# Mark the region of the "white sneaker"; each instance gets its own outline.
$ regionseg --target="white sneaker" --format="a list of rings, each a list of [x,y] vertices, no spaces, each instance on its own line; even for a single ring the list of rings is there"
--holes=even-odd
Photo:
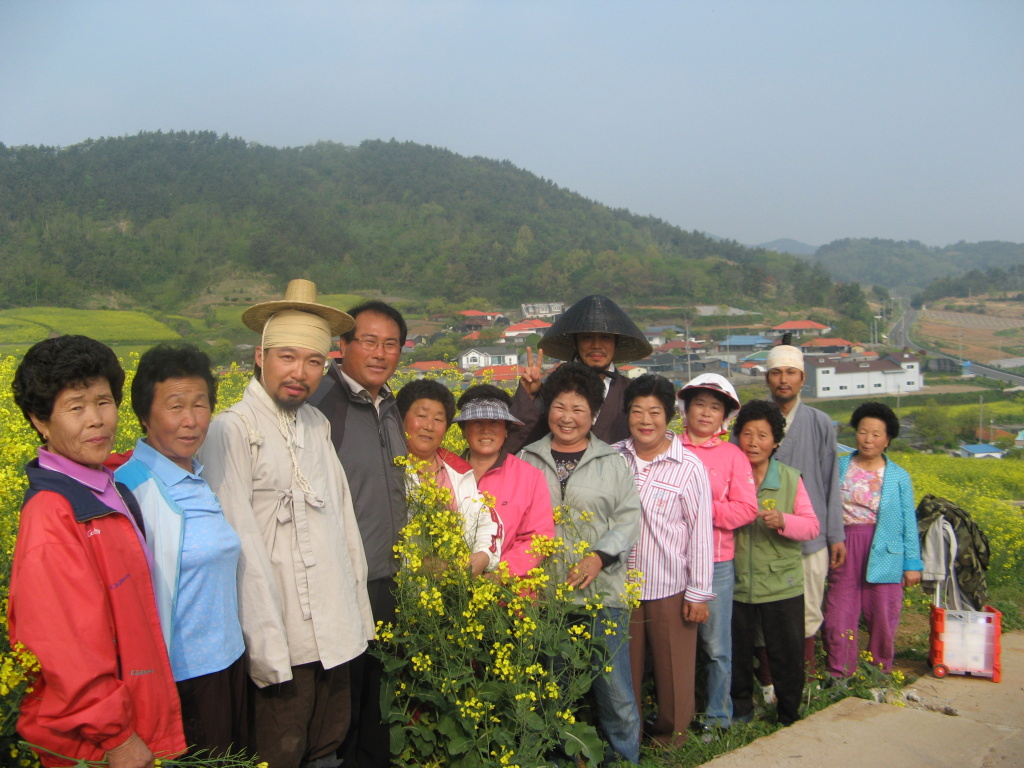
[[[766,686],[762,686],[761,689],[762,695],[765,705],[774,705],[777,703],[777,699],[774,688],[774,684]]]

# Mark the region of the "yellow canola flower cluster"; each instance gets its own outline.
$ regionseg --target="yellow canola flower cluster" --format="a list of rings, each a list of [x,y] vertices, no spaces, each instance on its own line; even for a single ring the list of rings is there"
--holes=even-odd
[[[0,658],[0,696],[6,696],[24,686],[24,692],[32,691],[31,683],[40,670],[38,659],[20,643],[16,643],[11,652],[3,654]]]

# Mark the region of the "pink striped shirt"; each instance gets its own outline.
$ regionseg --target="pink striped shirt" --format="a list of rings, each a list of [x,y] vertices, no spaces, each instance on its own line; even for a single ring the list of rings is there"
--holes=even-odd
[[[707,473],[699,459],[670,431],[671,442],[667,451],[642,468],[638,464],[632,438],[616,443],[613,447],[623,455],[635,478],[643,509],[641,528],[637,546],[629,553],[628,566],[644,572],[640,599],[654,600],[685,592],[684,599],[693,602],[705,602],[713,599],[712,498]]]

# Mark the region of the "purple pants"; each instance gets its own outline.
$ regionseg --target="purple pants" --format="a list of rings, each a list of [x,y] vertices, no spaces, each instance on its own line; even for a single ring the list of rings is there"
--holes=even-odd
[[[824,636],[827,653],[828,672],[834,677],[847,678],[856,671],[858,656],[858,636],[859,622],[862,615],[869,633],[868,650],[875,665],[879,665],[886,674],[891,670],[894,653],[894,639],[903,602],[902,583],[875,584],[866,582],[867,565],[875,528],[874,524],[845,525],[847,555],[844,565],[830,571],[824,611],[825,619]]]

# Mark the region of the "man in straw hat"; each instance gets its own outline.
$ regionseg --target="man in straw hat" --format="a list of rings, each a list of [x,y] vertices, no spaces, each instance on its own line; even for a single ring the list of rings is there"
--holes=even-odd
[[[644,358],[652,354],[652,347],[642,332],[616,303],[604,296],[591,295],[577,301],[548,329],[540,343],[536,358],[528,347],[525,369],[512,402],[511,413],[525,424],[511,431],[506,445],[510,453],[515,453],[524,446],[541,438],[549,431],[542,415],[543,407],[538,398],[542,380],[541,369],[545,354],[566,361],[581,361],[599,373],[604,384],[605,399],[590,433],[610,445],[629,437],[628,419],[623,410],[623,396],[629,382],[618,374],[615,365]]]
[[[825,582],[829,568],[840,567],[845,560],[846,550],[838,475],[838,450],[832,420],[824,412],[801,403],[800,394],[805,378],[804,358],[801,349],[790,345],[787,333],[781,344],[771,349],[766,362],[766,380],[771,398],[779,407],[786,419],[785,436],[775,456],[779,461],[800,471],[820,525],[818,537],[802,544],[805,587],[805,662],[814,664],[814,637],[823,622],[822,606]]]
[[[366,586],[367,568],[346,477],[331,441],[328,419],[306,402],[322,379],[333,335],[344,333],[354,324],[350,316],[316,301],[316,285],[308,280],[291,280],[283,300],[260,303],[245,311],[242,322],[262,335],[255,353],[256,372],[240,402],[214,419],[200,455],[208,479],[243,544],[239,570],[240,617],[245,641],[254,702],[253,749],[274,768],[326,767],[340,765],[334,754],[348,731],[350,715],[349,669],[347,662],[361,654],[374,633]]]

